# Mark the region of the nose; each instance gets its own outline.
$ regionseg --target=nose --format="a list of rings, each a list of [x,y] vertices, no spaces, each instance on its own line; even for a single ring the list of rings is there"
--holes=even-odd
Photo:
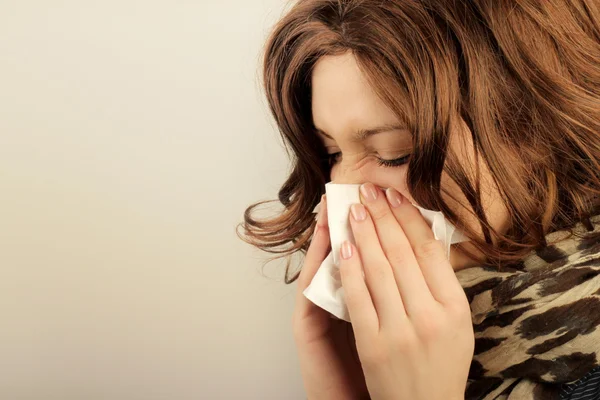
[[[345,165],[346,164],[342,163],[333,167],[331,174],[331,182],[338,184],[361,184],[366,182],[365,178],[358,168],[353,168],[353,166]]]

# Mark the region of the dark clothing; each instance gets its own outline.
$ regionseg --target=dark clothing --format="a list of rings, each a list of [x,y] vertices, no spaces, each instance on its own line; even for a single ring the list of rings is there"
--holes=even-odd
[[[600,400],[600,367],[596,367],[583,377],[577,381],[571,384],[567,384],[563,385],[560,398],[564,400]]]

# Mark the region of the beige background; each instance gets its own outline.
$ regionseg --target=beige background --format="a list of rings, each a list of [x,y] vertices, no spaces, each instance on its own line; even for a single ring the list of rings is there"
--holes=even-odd
[[[275,198],[289,165],[259,88],[258,59],[267,32],[284,8],[284,0],[213,0],[179,1],[155,0],[63,1],[2,0],[0,10],[0,398],[14,400],[127,399],[304,399],[290,326],[294,287],[281,283],[283,262],[274,262],[260,275],[265,255],[238,240],[233,230],[250,202]]]

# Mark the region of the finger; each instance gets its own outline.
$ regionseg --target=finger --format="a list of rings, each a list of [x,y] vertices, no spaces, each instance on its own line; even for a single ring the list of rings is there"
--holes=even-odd
[[[420,268],[409,241],[404,230],[400,225],[392,212],[383,192],[373,184],[368,183],[361,186],[361,196],[372,217],[383,250],[390,264],[407,315],[415,314],[424,306],[433,299]]]
[[[359,255],[356,248],[349,241],[345,241],[341,248],[340,261],[340,275],[346,303],[355,334],[358,340],[369,338],[371,334],[378,332],[379,328],[379,320],[369,291],[366,284],[363,275],[363,266]]]
[[[319,307],[305,297],[303,293],[305,289],[309,286],[319,268],[331,250],[330,241],[330,236],[327,221],[326,197],[323,195],[321,199],[321,205],[312,239],[306,254],[302,268],[298,277],[295,301],[294,318],[302,320],[316,311],[322,311]]]
[[[327,208],[325,195],[321,196],[320,210],[317,217],[317,221],[311,242],[307,251],[303,265],[297,281],[297,291],[301,294],[309,285],[321,264],[328,254],[330,245],[330,238],[327,220]]]
[[[324,194],[321,199],[320,211],[317,217],[317,222],[313,236],[305,257],[303,265],[297,281],[297,287],[295,299],[295,314],[301,319],[308,315],[319,307],[310,301],[304,296],[303,292],[309,285],[323,261],[331,250],[330,241],[330,237],[327,220],[326,198]]]
[[[434,299],[441,303],[446,303],[454,300],[459,296],[464,296],[464,292],[447,257],[443,244],[440,240],[436,240],[432,229],[416,207],[409,202],[396,190],[389,187],[386,191],[386,196],[391,207],[392,212],[398,221],[410,243],[427,285]]]
[[[373,222],[366,209],[362,204],[352,204],[351,209],[350,223],[358,252],[364,269],[366,284],[382,326],[387,321],[393,321],[406,315],[404,309],[403,302],[396,283],[392,269],[381,247]]]

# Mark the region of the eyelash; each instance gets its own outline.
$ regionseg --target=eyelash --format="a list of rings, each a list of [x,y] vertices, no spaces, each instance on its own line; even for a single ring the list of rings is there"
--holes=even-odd
[[[377,161],[378,165],[386,167],[399,167],[407,163],[410,156],[410,154],[391,160],[385,160],[377,157]],[[332,165],[341,153],[340,151],[336,153],[328,154],[327,159],[330,165]]]

